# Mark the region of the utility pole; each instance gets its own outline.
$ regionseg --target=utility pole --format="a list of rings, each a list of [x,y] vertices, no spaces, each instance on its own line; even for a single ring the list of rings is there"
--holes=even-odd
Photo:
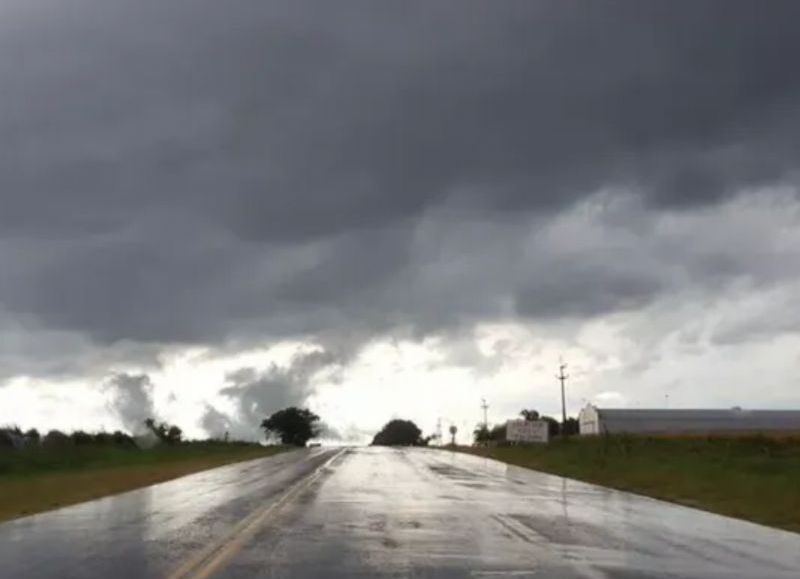
[[[488,430],[488,416],[487,412],[489,407],[487,403],[486,402],[485,398],[480,399],[482,402],[481,407],[483,411],[484,419],[484,428]]]
[[[555,377],[560,381],[561,389],[562,413],[562,435],[565,434],[567,416],[566,418],[565,390],[565,383],[569,376],[565,374],[565,370],[568,366],[561,360],[559,367],[559,374]]]
[[[442,431],[442,420],[440,416],[437,420],[436,433],[436,438],[439,445],[443,445],[442,436],[443,436]]]

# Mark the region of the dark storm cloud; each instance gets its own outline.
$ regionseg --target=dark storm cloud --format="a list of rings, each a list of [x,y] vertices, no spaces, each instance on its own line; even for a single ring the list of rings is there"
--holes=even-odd
[[[589,317],[622,308],[633,309],[646,303],[662,292],[666,285],[659,277],[657,271],[632,271],[622,267],[616,267],[612,262],[603,264],[564,264],[557,273],[551,276],[531,276],[518,290],[515,297],[517,312],[523,316],[542,319],[565,316]]]
[[[519,251],[527,227],[558,214],[599,190],[620,186],[639,198],[647,211],[686,210],[727,199],[747,188],[794,179],[800,147],[800,75],[794,74],[793,55],[800,53],[800,4],[741,2],[506,2],[330,3],[182,0],[83,2],[15,3],[0,27],[0,120],[5,152],[0,161],[0,305],[9,315],[33,318],[41,327],[79,332],[105,344],[116,341],[214,343],[244,335],[282,336],[340,331],[361,335],[407,325],[432,330],[499,315],[586,316],[645,303],[678,283],[663,276],[658,264],[608,265],[598,256],[543,273],[537,268],[557,260]],[[426,227],[460,233],[460,218],[493,223],[492,240],[444,250]],[[232,385],[250,408],[264,406],[259,393],[291,387],[292,376],[265,375]],[[741,273],[741,264],[734,259],[730,276]],[[511,272],[501,260],[516,260]]]

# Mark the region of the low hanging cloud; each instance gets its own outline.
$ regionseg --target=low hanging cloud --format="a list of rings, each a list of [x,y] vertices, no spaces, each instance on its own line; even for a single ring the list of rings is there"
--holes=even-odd
[[[339,364],[339,360],[333,353],[322,350],[294,354],[287,366],[280,366],[274,363],[264,371],[249,367],[241,368],[227,375],[226,380],[229,385],[221,390],[220,394],[234,402],[235,412],[232,416],[208,405],[201,420],[201,426],[212,436],[220,436],[227,432],[232,436],[250,439],[261,437],[260,428],[261,422],[273,413],[290,406],[303,406],[306,400],[313,392],[312,380],[316,374]]]
[[[108,380],[104,386],[108,394],[112,396],[112,400],[109,404],[109,408],[121,422],[124,428],[132,433],[139,433],[144,431],[144,420],[155,417],[155,410],[153,400],[153,385],[148,375],[144,374],[131,374],[121,373],[115,375]]]

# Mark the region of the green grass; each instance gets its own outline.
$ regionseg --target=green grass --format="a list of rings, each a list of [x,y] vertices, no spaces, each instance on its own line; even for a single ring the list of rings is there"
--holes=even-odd
[[[101,497],[164,481],[195,472],[231,463],[268,456],[286,450],[286,447],[214,443],[185,443],[174,446],[159,446],[148,450],[101,445],[69,446],[57,449],[29,448],[20,450],[0,449],[0,521]]]
[[[560,439],[545,445],[508,446],[460,449],[508,463],[633,492],[793,531],[800,532],[800,438],[773,438],[762,436],[732,437],[654,437],[613,436],[609,437],[575,437],[565,440]]]

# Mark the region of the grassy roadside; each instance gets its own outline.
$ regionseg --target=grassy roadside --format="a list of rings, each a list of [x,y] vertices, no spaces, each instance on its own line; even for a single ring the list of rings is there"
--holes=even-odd
[[[0,451],[0,521],[77,503],[149,485],[218,466],[272,455],[285,450],[285,447],[263,447],[256,445],[210,444],[181,444],[173,447],[163,446],[148,450],[107,447],[74,447],[59,449],[27,449],[20,451]]]
[[[508,463],[645,495],[793,531],[800,532],[800,438],[770,438],[762,436],[734,437],[704,437],[688,438],[614,436],[576,438],[554,441],[547,445],[505,446],[490,448],[461,448],[457,450],[492,458]]]

